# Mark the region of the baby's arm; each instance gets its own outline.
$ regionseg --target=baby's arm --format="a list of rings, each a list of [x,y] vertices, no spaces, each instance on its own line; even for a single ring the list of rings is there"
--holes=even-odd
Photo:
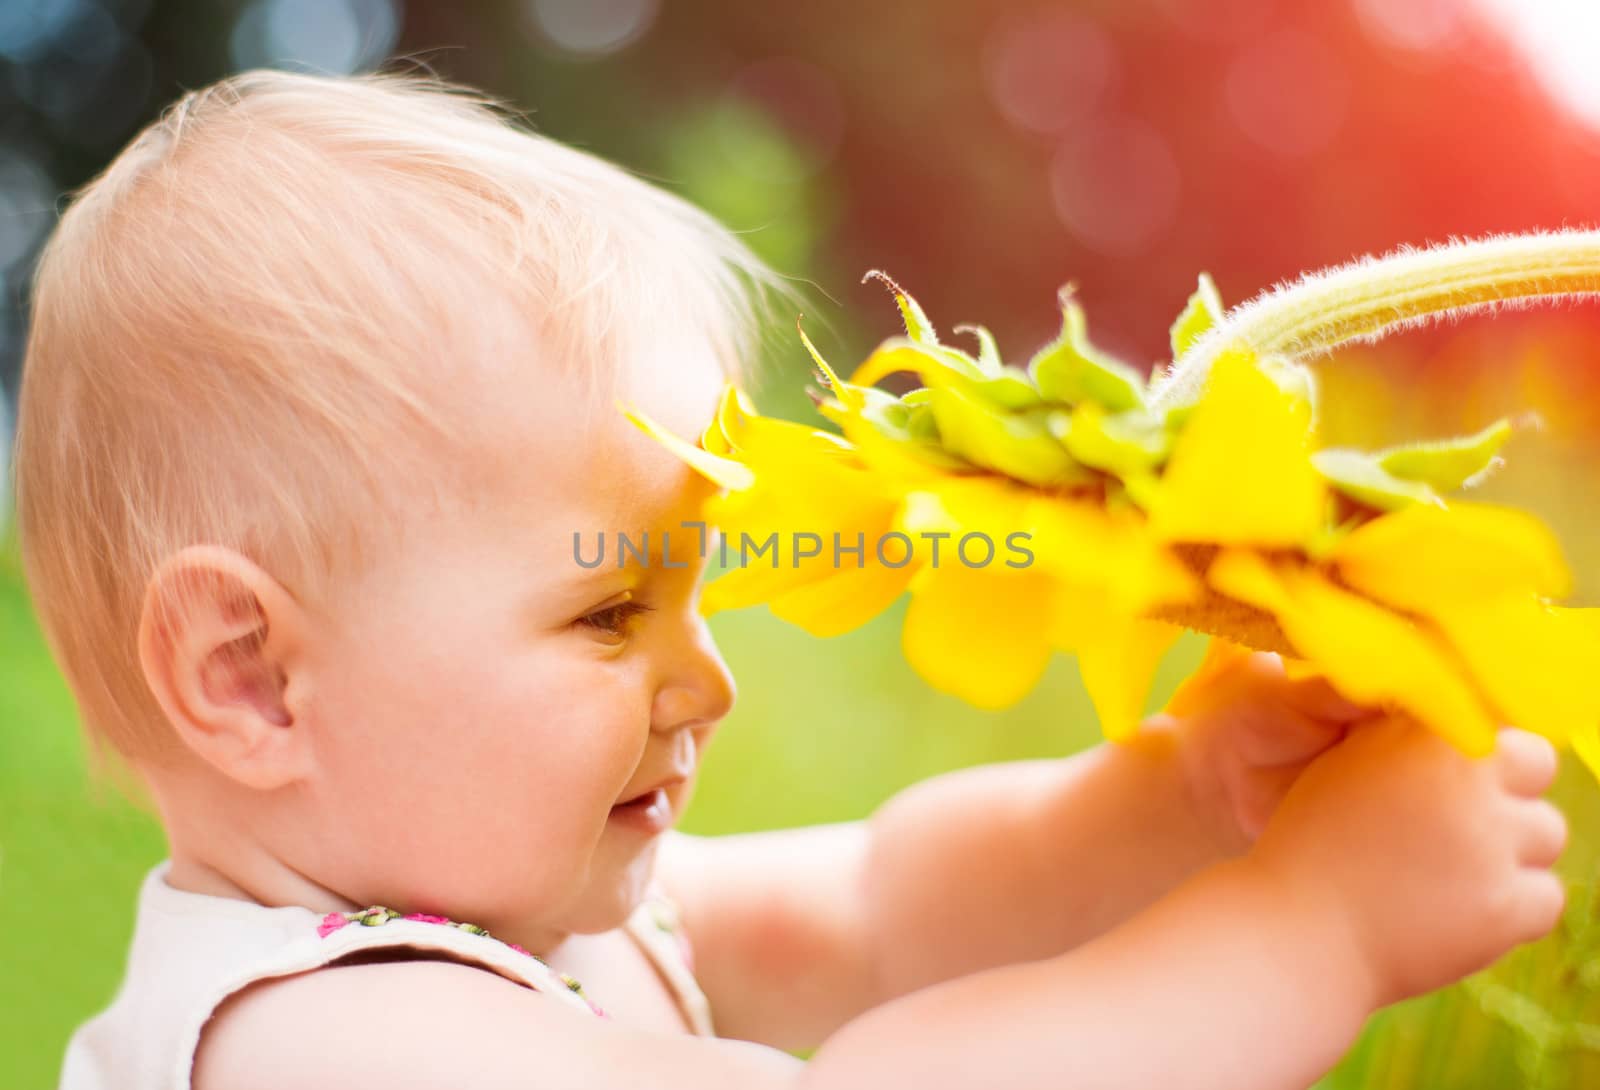
[[[1130,922],[1066,954],[943,982],[895,999],[860,1016],[824,1042],[807,1066],[758,1045],[633,1031],[581,1015],[476,969],[420,962],[330,969],[259,986],[223,1007],[205,1035],[194,1085],[200,1090],[241,1090],[519,1088],[816,1090],[911,1085],[927,1088],[1172,1088],[1178,1090],[1290,1090],[1304,1086],[1331,1067],[1374,1007],[1448,983],[1549,930],[1562,908],[1562,886],[1547,869],[1562,849],[1566,830],[1558,812],[1537,798],[1554,776],[1554,753],[1535,736],[1507,731],[1494,758],[1469,761],[1436,737],[1400,722],[1360,727],[1301,777],[1250,854],[1206,870]]]
[[[721,1033],[787,1048],[810,1048],[859,1012],[918,987],[981,969],[1063,953],[1126,919],[1222,854],[1190,804],[1167,730],[1148,729],[1127,744],[1098,746],[1067,759],[1020,762],[961,770],[920,783],[896,796],[866,822],[713,838],[670,836],[660,855],[659,877],[682,906],[697,958],[697,976],[711,999]]]
[[[205,1035],[195,1069],[194,1090],[514,1090],[822,1090],[916,1086],[925,1090],[1111,1087],[1299,1087],[1330,1065],[1356,1030],[1371,1001],[1347,941],[1327,911],[1312,917],[1280,901],[1284,893],[1246,867],[1209,872],[1134,922],[1069,956],[951,981],[868,1013],[824,1044],[808,1066],[764,1045],[635,1031],[587,1016],[477,968],[427,961],[332,968],[252,988],[224,1006]],[[1278,1061],[1245,1058],[1260,1040],[1295,1040]]]
[[[1122,922],[1209,863],[1245,852],[1304,766],[1358,721],[1377,713],[1350,705],[1320,679],[1291,680],[1275,655],[1239,653],[1210,662],[1174,699],[1174,715],[1154,715],[1128,744],[1100,746],[1068,759],[1012,763],[962,770],[915,785],[888,801],[868,822],[716,839],[673,837],[662,847],[660,876],[684,907],[689,932],[700,953],[699,974],[726,1034],[792,1049],[812,1046],[859,1012],[908,991],[965,973],[1062,953]]]

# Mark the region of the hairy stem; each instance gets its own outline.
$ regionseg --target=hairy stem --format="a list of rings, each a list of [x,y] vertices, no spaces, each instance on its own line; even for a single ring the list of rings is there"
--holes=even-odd
[[[1221,323],[1197,341],[1156,384],[1154,400],[1157,407],[1180,405],[1196,399],[1214,360],[1231,345],[1296,357],[1320,354],[1346,342],[1377,339],[1389,331],[1444,316],[1556,298],[1600,295],[1600,230],[1498,236],[1423,249],[1403,249],[1380,258],[1367,257],[1333,269],[1310,273],[1293,283],[1278,286],[1229,312]]]

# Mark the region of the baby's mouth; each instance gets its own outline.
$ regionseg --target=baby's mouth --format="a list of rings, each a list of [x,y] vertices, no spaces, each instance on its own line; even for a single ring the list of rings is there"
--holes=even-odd
[[[664,831],[671,826],[673,819],[673,806],[666,789],[658,787],[611,807],[610,819],[649,834],[656,834]]]
[[[662,788],[654,788],[615,805],[612,810],[646,809],[657,802],[666,802],[666,791]]]

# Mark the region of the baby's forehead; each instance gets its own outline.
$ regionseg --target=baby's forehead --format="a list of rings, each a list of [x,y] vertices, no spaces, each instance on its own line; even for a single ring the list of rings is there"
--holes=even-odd
[[[529,515],[584,524],[569,527],[574,531],[664,528],[696,517],[701,502],[716,488],[626,418],[624,407],[641,413],[693,443],[713,417],[726,380],[709,344],[696,344],[692,338],[641,346],[626,360],[608,361],[613,369],[604,382],[595,375],[546,375],[535,387],[504,391],[501,403],[487,408],[501,417],[498,457],[505,485],[526,503]]]

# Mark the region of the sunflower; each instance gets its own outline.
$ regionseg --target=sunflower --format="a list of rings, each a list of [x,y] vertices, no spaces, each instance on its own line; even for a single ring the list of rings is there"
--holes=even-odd
[[[1300,672],[1324,675],[1347,699],[1406,713],[1475,756],[1490,751],[1498,723],[1511,722],[1574,747],[1600,776],[1600,689],[1590,678],[1600,659],[1600,611],[1559,608],[1571,585],[1556,537],[1532,515],[1510,508],[1446,498],[1488,475],[1514,426],[1501,420],[1474,435],[1371,452],[1317,447],[1314,381],[1302,363],[1229,331],[1214,286],[1206,276],[1171,330],[1175,367],[1154,384],[1089,342],[1082,308],[1063,290],[1061,334],[1020,366],[1006,364],[987,330],[969,326],[976,353],[943,342],[916,301],[880,273],[893,291],[906,326],[842,381],[801,331],[826,390],[817,407],[839,432],[763,417],[731,386],[697,446],[632,413],[635,422],[724,489],[704,512],[745,561],[705,587],[704,612],[766,603],[775,614],[821,637],[852,630],[910,592],[901,644],[911,666],[933,686],[983,708],[1006,708],[1030,691],[1055,651],[1074,653],[1108,738],[1125,739],[1137,730],[1157,663],[1185,628],[1214,636],[1219,648],[1277,650]],[[875,385],[893,372],[912,373],[921,385],[899,396]],[[1198,345],[1206,374],[1182,373]]]

